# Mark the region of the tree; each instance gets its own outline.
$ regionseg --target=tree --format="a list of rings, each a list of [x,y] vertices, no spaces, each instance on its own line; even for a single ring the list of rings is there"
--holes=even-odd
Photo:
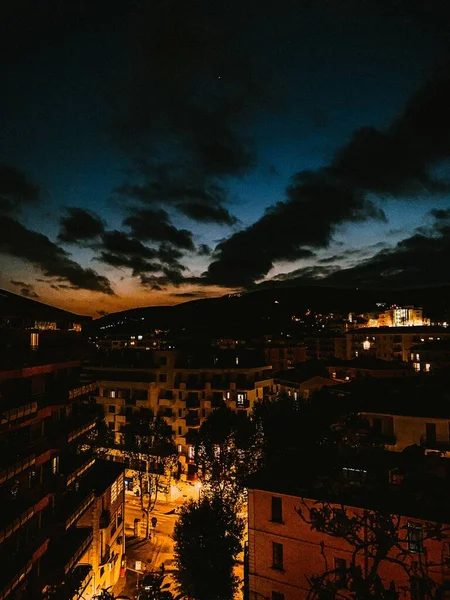
[[[130,467],[136,468],[140,491],[139,495],[141,507],[146,524],[146,537],[149,538],[151,514],[156,504],[159,492],[166,486],[170,485],[170,481],[176,470],[177,462],[177,450],[172,438],[172,430],[161,416],[154,416],[149,409],[142,408],[131,415],[124,432],[124,443],[122,449],[123,454],[130,459]]]
[[[218,495],[203,496],[198,502],[191,501],[182,507],[179,518],[175,525],[173,537],[175,542],[174,553],[177,570],[174,575],[179,591],[190,598],[197,600],[231,600],[238,588],[239,579],[234,573],[238,555],[242,549],[241,541],[244,530],[244,520],[236,514],[235,505]]]
[[[442,563],[432,563],[422,549],[428,540],[436,540],[441,541],[447,538],[447,531],[439,524],[426,523],[424,529],[412,531],[404,523],[400,515],[379,511],[351,509],[341,504],[326,502],[316,502],[311,505],[303,499],[297,511],[300,516],[311,528],[327,536],[338,538],[345,542],[347,559],[340,565],[331,564],[327,554],[325,542],[321,542],[321,552],[324,562],[324,571],[311,577],[308,581],[310,587],[307,600],[334,600],[342,598],[358,600],[399,600],[405,590],[400,587],[396,581],[384,581],[380,572],[387,563],[397,567],[407,576],[407,580],[413,580],[425,598],[438,597],[439,588],[431,576],[430,569]]]
[[[260,437],[254,422],[249,419],[246,414],[238,414],[223,404],[215,410],[201,426],[196,447],[196,460],[199,470],[199,476],[203,485],[203,493],[212,493],[233,498],[238,502],[242,497],[247,477],[259,469],[261,456]]]

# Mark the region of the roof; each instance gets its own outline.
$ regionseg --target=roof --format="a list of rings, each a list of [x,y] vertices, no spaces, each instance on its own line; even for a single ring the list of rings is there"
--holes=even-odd
[[[409,326],[389,327],[381,327],[359,328],[353,329],[346,332],[346,335],[385,335],[389,334],[391,335],[408,334],[408,335],[425,333],[426,334],[447,333],[450,337],[450,331],[446,328],[442,327],[420,326]]]
[[[329,368],[338,367],[344,367],[365,370],[409,370],[413,370],[410,364],[393,361],[387,361],[369,356],[367,357],[360,357],[350,360],[330,359],[329,364]]]
[[[309,460],[301,462],[298,469],[292,469],[292,465],[279,463],[276,468],[261,471],[249,479],[248,486],[249,490],[261,490],[321,501],[385,512],[426,520],[450,524],[450,508],[448,504],[448,495],[450,491],[450,460],[433,455],[427,455],[418,447],[399,452],[391,452],[379,449],[370,449],[355,456],[347,457],[329,449],[323,450],[317,449],[316,455]],[[394,469],[400,476],[398,483],[393,485],[390,475]],[[349,472],[362,478],[360,485],[355,478],[350,485],[348,478]]]
[[[101,496],[125,471],[125,467],[123,464],[114,461],[97,459],[88,476],[90,477],[92,482],[94,491],[96,496]]]
[[[330,388],[330,393],[339,394],[345,394],[349,399],[354,411],[380,414],[419,417],[441,418],[450,419],[450,382],[448,376],[436,376],[427,375],[397,379],[388,378],[382,379],[356,380]]]

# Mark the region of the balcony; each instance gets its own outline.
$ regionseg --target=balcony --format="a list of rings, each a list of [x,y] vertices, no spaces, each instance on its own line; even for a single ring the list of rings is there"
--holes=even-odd
[[[111,523],[111,514],[109,510],[103,510],[100,516],[99,521],[99,528],[102,529],[106,529]]]
[[[84,489],[80,489],[76,491],[68,492],[61,501],[61,508],[60,519],[64,524],[65,529],[68,530],[72,524],[74,524],[92,504],[94,500],[94,492]]]
[[[11,594],[18,585],[22,583],[24,579],[31,570],[34,564],[47,550],[49,539],[46,533],[42,532],[28,543],[21,551],[2,560],[2,567],[0,571],[0,598],[5,598]]]
[[[65,477],[66,486],[69,487],[75,480],[92,467],[95,462],[95,459],[91,451],[88,451],[77,454],[62,456],[61,472]]]
[[[61,538],[55,539],[54,546],[50,545],[49,556],[51,562],[54,568],[53,575],[54,579],[62,582],[69,578],[71,573],[87,551],[93,542],[93,530],[89,527],[73,527]]]
[[[186,425],[189,427],[195,428],[200,427],[200,418],[197,416],[188,415],[185,420],[186,420]]]
[[[36,402],[29,402],[18,406],[9,408],[9,409],[1,411],[1,419],[0,424],[2,427],[7,425],[8,426],[17,421],[24,418],[33,416],[36,414],[38,406]]]
[[[186,400],[186,407],[190,409],[195,409],[200,408],[200,399],[199,399],[197,394],[193,395],[189,394],[187,399]]]
[[[16,498],[12,498],[7,502],[1,501],[0,524],[0,544],[14,532],[21,528],[36,512],[45,508],[56,484],[56,480],[52,478],[51,480],[38,486],[34,489],[30,490],[25,494]]]
[[[425,436],[421,436],[420,443],[421,447],[432,450],[443,452],[450,452],[450,440],[443,440],[429,439]]]
[[[65,423],[65,429],[67,433],[68,442],[71,442],[88,432],[96,427],[97,418],[88,413],[87,415],[82,415],[71,418]]]
[[[93,394],[97,391],[98,386],[96,382],[92,382],[69,390],[68,395],[69,400],[77,398],[84,395]]]

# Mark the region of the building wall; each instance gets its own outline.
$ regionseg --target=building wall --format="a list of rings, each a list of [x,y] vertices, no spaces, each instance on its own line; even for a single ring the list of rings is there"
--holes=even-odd
[[[385,360],[396,360],[406,362],[410,361],[410,348],[415,345],[435,340],[450,339],[450,332],[430,329],[426,333],[422,331],[416,331],[412,328],[407,331],[383,329],[384,330],[370,329],[364,329],[352,330],[346,333],[347,355],[348,360],[358,357],[367,356],[373,356]]]
[[[262,597],[272,599],[274,593],[283,594],[285,600],[306,600],[308,593],[308,578],[323,573],[326,569],[324,555],[327,559],[329,568],[334,568],[334,559],[344,559],[349,565],[352,547],[340,539],[316,532],[297,514],[296,509],[302,506],[300,498],[257,490],[250,490],[248,506],[249,516],[249,580],[250,600],[256,600]],[[402,568],[386,561],[382,565],[379,573],[385,582],[396,581],[397,585],[406,587],[404,600],[412,600],[409,590],[409,582]],[[434,562],[440,565],[442,560],[444,542],[426,540],[424,544],[429,562]],[[275,523],[271,521],[272,516],[271,509],[272,495],[281,498],[282,504],[283,523]],[[283,545],[283,569],[274,568],[273,563],[273,542]],[[439,565],[430,569],[430,576],[439,583],[450,574]],[[403,517],[401,527],[406,526],[407,521],[425,525],[424,521]],[[348,507],[348,512],[360,515],[364,512],[361,509]],[[314,500],[304,499],[308,507],[313,506]],[[364,562],[361,556],[361,567],[364,568]]]
[[[450,451],[450,420],[446,419],[429,417],[421,417],[402,415],[393,415],[364,412],[360,414],[365,417],[369,422],[373,426],[375,420],[381,421],[383,430],[381,434],[385,434],[386,438],[393,437],[394,443],[387,443],[386,445],[390,450],[401,451],[408,446],[415,444],[423,447],[428,450],[440,450],[446,453]],[[427,424],[434,425],[436,433],[436,440],[427,438]]]
[[[116,433],[116,440],[120,442],[120,433],[127,420],[127,415],[141,407],[148,408],[164,417],[173,430],[175,443],[179,447],[181,456],[188,460],[191,451],[189,441],[185,438],[189,432],[197,430],[214,409],[224,401],[231,409],[250,413],[254,403],[271,390],[273,382],[271,375],[271,367],[264,365],[258,367],[242,368],[237,361],[235,368],[179,368],[175,366],[177,353],[173,351],[159,351],[154,353],[159,364],[153,369],[91,368],[90,373],[97,378],[99,391],[96,401],[104,407],[108,427]],[[107,380],[107,374],[115,373],[113,379]]]
[[[93,573],[91,585],[84,595],[85,600],[89,600],[93,595],[116,584],[119,578],[121,565],[125,550],[125,512],[124,472],[122,472],[105,491],[97,495],[90,508],[77,523],[77,527],[93,527],[93,543],[79,563],[91,565]]]

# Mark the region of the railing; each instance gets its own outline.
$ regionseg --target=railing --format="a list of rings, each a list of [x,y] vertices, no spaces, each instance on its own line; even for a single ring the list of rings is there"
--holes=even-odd
[[[199,427],[200,425],[200,418],[198,417],[187,416],[186,419],[186,425],[189,427]]]
[[[76,398],[80,396],[88,394],[96,391],[98,386],[96,382],[92,382],[94,383],[89,383],[69,390],[68,392],[68,396],[69,400]]]
[[[28,402],[18,406],[9,408],[1,411],[1,418],[0,425],[5,426],[10,424],[18,420],[31,415],[37,412],[37,402]]]
[[[66,497],[64,497],[61,503],[61,507],[63,507],[62,520],[64,522],[66,531],[74,523],[78,520],[94,501],[94,491],[81,490],[68,493]]]

